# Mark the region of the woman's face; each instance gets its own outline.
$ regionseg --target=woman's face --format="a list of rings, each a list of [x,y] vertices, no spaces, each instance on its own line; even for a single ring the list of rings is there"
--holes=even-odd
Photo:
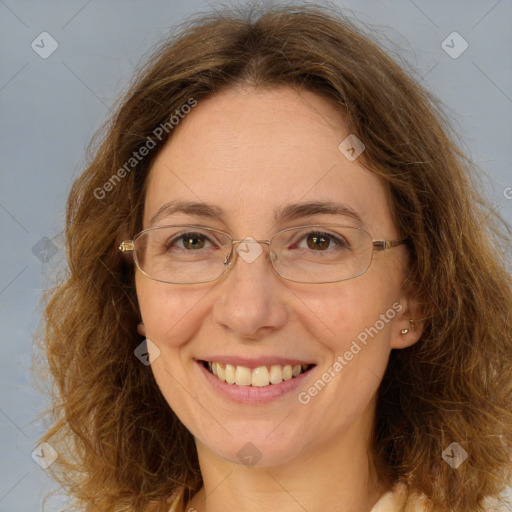
[[[391,348],[403,348],[417,340],[419,333],[400,334],[411,314],[408,303],[401,293],[401,278],[406,255],[404,246],[374,254],[370,268],[358,278],[327,284],[305,284],[284,280],[272,270],[267,245],[241,245],[246,251],[261,247],[263,251],[255,260],[239,256],[233,268],[216,282],[197,284],[168,284],[152,280],[136,271],[136,287],[146,336],[161,351],[150,366],[168,404],[195,437],[199,447],[214,456],[240,464],[258,460],[263,467],[305,458],[339,438],[367,435],[373,416],[376,391],[384,373]],[[310,224],[333,223],[365,228],[375,241],[400,238],[393,223],[384,188],[376,176],[348,157],[338,147],[348,135],[341,115],[326,100],[310,92],[299,93],[287,87],[264,91],[247,88],[225,91],[199,103],[174,129],[173,136],[160,152],[150,171],[142,227],[173,224],[198,224],[226,231],[235,239],[269,239],[275,233],[286,228]],[[202,360],[249,368],[249,379],[255,378],[254,367],[265,382],[265,365],[276,382],[288,375],[285,366],[301,364],[316,365],[301,376],[264,387],[223,383],[203,366]],[[287,206],[314,202],[341,204],[360,215],[362,222],[342,213],[312,213],[276,223],[274,215]],[[180,211],[162,217],[153,225],[149,221],[163,205],[171,201],[207,203],[223,211],[220,217]],[[247,377],[247,370],[237,369],[239,382]]]

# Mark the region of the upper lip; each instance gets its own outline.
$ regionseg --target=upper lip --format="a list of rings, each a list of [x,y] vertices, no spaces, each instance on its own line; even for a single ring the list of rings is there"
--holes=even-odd
[[[291,365],[314,365],[315,363],[308,361],[292,358],[273,356],[265,356],[254,358],[249,358],[241,356],[231,356],[214,355],[210,356],[206,356],[197,360],[199,361],[216,362],[230,364],[234,366],[244,366],[250,368],[254,368],[263,366],[282,365],[280,366]]]

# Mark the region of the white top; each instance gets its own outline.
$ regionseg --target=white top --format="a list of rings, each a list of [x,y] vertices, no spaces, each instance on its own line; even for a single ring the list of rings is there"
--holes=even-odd
[[[405,484],[397,484],[393,489],[382,496],[372,509],[371,512],[402,512],[402,507],[405,501],[406,494],[404,492],[406,489]],[[416,493],[411,493],[410,503],[404,510],[403,512],[428,512],[426,498]]]

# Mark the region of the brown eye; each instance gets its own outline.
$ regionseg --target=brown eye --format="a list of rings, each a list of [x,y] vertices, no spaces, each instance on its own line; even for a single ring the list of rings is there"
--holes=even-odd
[[[329,242],[328,237],[327,237],[323,235],[317,236],[319,235],[310,235],[307,239],[307,244],[310,249],[327,249],[329,246]]]
[[[190,248],[199,249],[204,247],[205,238],[204,237],[194,236],[185,236],[187,237],[182,237],[184,246],[186,248]]]
[[[313,251],[319,252],[323,252],[328,250],[336,248],[338,249],[349,248],[349,244],[343,237],[334,235],[334,234],[323,232],[311,232],[304,235],[302,239],[305,239],[307,248]],[[298,247],[301,248],[300,244]]]
[[[194,250],[203,249],[206,241],[209,241],[207,237],[199,233],[186,233],[174,238],[166,245],[168,249],[176,245],[180,249]],[[182,246],[178,245],[181,241]],[[178,241],[178,243],[175,242]]]

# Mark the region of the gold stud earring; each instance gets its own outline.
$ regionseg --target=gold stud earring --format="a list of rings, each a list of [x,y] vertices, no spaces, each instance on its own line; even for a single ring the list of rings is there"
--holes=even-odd
[[[411,319],[407,321],[410,325],[411,329],[414,329],[414,320]],[[409,331],[409,329],[407,328],[405,328],[401,330],[401,334],[404,335],[406,335]]]

